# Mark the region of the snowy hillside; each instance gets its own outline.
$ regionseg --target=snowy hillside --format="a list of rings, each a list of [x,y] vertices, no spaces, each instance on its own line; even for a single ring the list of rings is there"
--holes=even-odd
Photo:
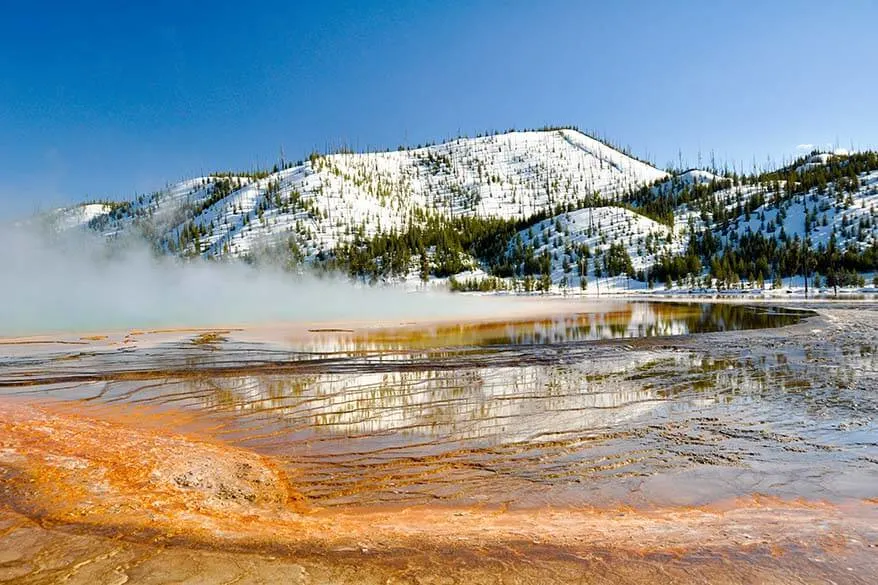
[[[643,288],[656,285],[727,286],[822,273],[830,283],[878,270],[878,154],[814,153],[785,168],[750,176],[694,168],[672,176],[570,128],[456,139],[439,145],[388,152],[317,154],[295,164],[282,163],[272,172],[214,174],[181,182],[156,193],[119,204],[95,203],[54,212],[60,229],[90,228],[110,239],[144,235],[160,252],[182,256],[223,257],[273,261],[289,268],[307,264],[343,271],[364,281],[446,282],[466,290],[541,290],[590,287]]]
[[[380,153],[315,155],[300,164],[261,177],[202,177],[180,183],[152,196],[140,198],[91,223],[104,234],[115,235],[139,224],[161,235],[165,247],[172,252],[194,251],[195,233],[200,254],[211,256],[240,256],[292,237],[306,259],[331,250],[340,242],[405,228],[418,215],[470,216],[525,219],[533,214],[578,201],[598,193],[608,198],[663,177],[667,174],[573,130],[515,132],[472,139],[461,139],[431,147]]]
[[[98,203],[92,203],[69,208],[59,209],[48,217],[49,222],[53,222],[58,230],[66,230],[88,226],[91,221],[104,216],[112,210],[111,206],[106,204]]]
[[[660,254],[679,254],[685,249],[685,240],[670,227],[627,209],[616,207],[597,207],[581,209],[562,214],[546,220],[518,233],[510,244],[510,253],[514,255],[517,248],[531,251],[534,258],[547,257],[552,264],[549,273],[552,282],[561,286],[583,289],[600,276],[617,276],[612,269],[608,270],[607,259],[612,247],[621,245],[631,261],[630,271],[631,275],[647,270],[658,261]],[[582,283],[582,274],[587,278]]]
[[[878,170],[858,175],[859,188],[852,192],[826,191],[822,194],[815,188],[802,195],[791,197],[784,197],[775,193],[765,194],[766,202],[750,212],[739,215],[725,228],[721,228],[716,231],[725,241],[738,239],[745,234],[760,233],[767,237],[779,239],[805,236],[806,213],[811,216],[809,232],[809,237],[814,246],[826,246],[834,232],[839,246],[868,247],[878,240],[878,224],[876,220],[876,208],[878,204]]]

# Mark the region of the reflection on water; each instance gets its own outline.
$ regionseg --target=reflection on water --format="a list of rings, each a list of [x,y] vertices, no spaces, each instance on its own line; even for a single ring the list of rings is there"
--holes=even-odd
[[[536,320],[530,319],[499,322],[474,322],[428,327],[407,327],[362,332],[312,329],[313,337],[296,341],[297,349],[305,352],[359,355],[370,352],[386,352],[473,346],[510,346],[556,344],[626,338],[639,338],[784,326],[798,322],[806,312],[738,305],[626,302],[611,304],[610,309],[597,312],[580,312]]]
[[[776,308],[704,303],[613,302],[604,304],[600,311],[563,314],[552,318],[494,322],[466,322],[454,325],[410,326],[356,330],[331,329],[310,329],[305,336],[296,334],[288,340],[274,343],[229,341],[224,334],[211,333],[194,335],[190,340],[141,349],[125,346],[111,350],[36,351],[39,346],[0,345],[0,388],[31,383],[98,380],[122,376],[190,374],[195,370],[223,371],[229,375],[270,366],[276,370],[312,368],[317,373],[355,370],[365,364],[389,363],[391,368],[428,362],[454,357],[458,359],[465,357],[474,365],[496,364],[504,359],[517,365],[518,353],[536,346],[556,348],[604,340],[632,339],[776,327],[794,324],[811,312]],[[553,353],[548,350],[541,355],[550,359]],[[541,358],[532,352],[530,359]]]
[[[529,321],[359,331],[317,330],[272,344],[243,342],[221,332],[194,332],[174,342],[137,347],[0,351],[0,395],[64,400],[58,415],[76,434],[58,435],[59,426],[27,420],[14,430],[66,444],[84,435],[67,409],[94,415],[92,427],[118,438],[118,428],[100,418],[129,417],[153,430],[171,422],[178,429],[210,433],[229,443],[272,456],[270,469],[285,468],[294,485],[306,497],[309,513],[272,523],[288,509],[233,508],[225,498],[218,513],[199,522],[202,503],[180,508],[193,484],[210,494],[246,496],[232,488],[240,484],[263,459],[246,452],[248,465],[204,467],[207,449],[180,456],[182,467],[148,476],[184,484],[180,491],[155,491],[130,453],[180,454],[182,439],[175,435],[167,452],[144,447],[153,437],[114,441],[111,451],[131,467],[136,494],[149,494],[141,508],[106,497],[105,473],[119,463],[112,457],[79,458],[36,449],[37,457],[47,456],[48,500],[65,504],[64,494],[52,473],[81,473],[88,500],[73,499],[88,514],[97,508],[109,510],[106,525],[89,534],[80,515],[42,522],[20,519],[0,504],[0,581],[54,582],[381,582],[571,582],[611,575],[606,582],[805,582],[866,583],[875,563],[874,509],[846,501],[878,498],[878,351],[873,331],[852,320],[829,331],[825,317],[774,332],[741,334],[732,331],[799,324],[805,313],[728,305],[619,303],[610,310]],[[235,555],[227,545],[173,546],[159,532],[140,538],[110,524],[139,510],[149,518],[183,518],[184,524],[155,524],[174,536],[205,525],[225,537],[265,537],[280,547]],[[15,500],[5,465],[19,455],[3,443],[0,435],[0,497]],[[674,505],[717,501],[744,495],[726,512],[688,510]],[[763,510],[754,494],[807,499],[805,503]],[[825,506],[812,500],[845,501],[846,507]],[[318,523],[303,532],[302,517]],[[31,482],[20,493],[38,493]]]
[[[729,305],[684,305],[631,303],[612,311],[539,320],[360,332],[316,331],[290,348],[238,343],[216,336],[149,349],[63,358],[56,356],[6,363],[1,383],[4,393],[79,399],[91,404],[120,403],[187,409],[215,418],[220,436],[234,444],[279,457],[300,480],[303,493],[322,506],[433,501],[531,506],[544,504],[693,502],[753,492],[835,499],[878,496],[878,456],[875,395],[839,390],[856,387],[857,370],[875,371],[875,349],[864,345],[842,356],[829,369],[808,352],[764,350],[718,356],[710,344],[686,348],[674,343],[638,343],[635,338],[785,325],[800,321],[803,313]],[[622,337],[625,342],[592,343]]]
[[[249,448],[283,457],[302,479],[304,493],[324,505],[409,501],[483,501],[520,505],[618,501],[647,503],[682,497],[666,482],[699,469],[706,494],[693,484],[683,501],[758,491],[787,496],[808,495],[832,498],[873,496],[878,467],[863,468],[864,451],[877,455],[874,423],[862,404],[851,410],[808,379],[784,361],[718,361],[675,350],[578,352],[570,347],[565,365],[528,364],[525,357],[521,366],[337,374],[275,375],[189,379],[148,389],[124,383],[103,394],[106,400],[125,399],[164,404],[169,400],[217,413],[233,413],[222,434],[226,439]],[[856,435],[838,426],[841,421],[859,425]],[[825,418],[831,401],[837,412]]]

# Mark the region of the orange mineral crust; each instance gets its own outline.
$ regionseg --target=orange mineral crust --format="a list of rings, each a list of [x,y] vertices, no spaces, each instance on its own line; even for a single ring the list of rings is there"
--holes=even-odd
[[[36,517],[53,521],[99,527],[114,526],[128,530],[158,530],[171,535],[181,528],[200,530],[212,518],[234,517],[249,507],[268,509],[275,507],[294,512],[302,508],[301,497],[292,489],[285,474],[264,457],[203,439],[196,439],[168,432],[147,423],[141,427],[65,413],[62,409],[10,401],[0,403],[0,463],[6,503]]]
[[[686,582],[695,575],[721,582],[785,582],[789,574],[810,575],[858,584],[846,567],[852,562],[858,576],[875,574],[878,539],[878,506],[870,502],[842,505],[751,497],[704,506],[648,509],[545,508],[507,511],[494,507],[433,507],[315,508],[299,495],[295,474],[284,471],[269,458],[223,444],[207,436],[171,432],[147,417],[142,425],[131,415],[93,417],[74,414],[66,406],[0,401],[0,484],[2,488],[0,576],[17,575],[18,582],[56,582],[57,573],[35,571],[34,560],[48,555],[64,571],[83,561],[78,550],[94,568],[105,566],[107,544],[127,561],[108,565],[98,582],[110,582],[107,574],[132,576],[159,557],[169,562],[136,582],[174,582],[174,570],[199,576],[193,583],[224,582],[197,568],[209,563],[242,572],[242,582],[264,582],[271,575],[292,582],[323,582],[314,576],[345,583],[353,579],[352,566],[358,567],[366,582],[482,582],[543,582],[550,576],[577,576],[580,583],[647,582],[665,572],[671,582]],[[392,580],[409,575],[448,577],[445,581]],[[152,580],[162,569],[167,579]],[[619,578],[607,581],[608,570]]]

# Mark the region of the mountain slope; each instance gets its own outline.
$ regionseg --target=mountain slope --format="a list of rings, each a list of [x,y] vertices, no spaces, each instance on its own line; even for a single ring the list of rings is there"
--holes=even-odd
[[[587,287],[590,282],[638,287],[657,282],[729,286],[734,283],[809,274],[818,270],[833,282],[840,273],[878,271],[878,154],[813,153],[782,169],[747,177],[693,169],[672,176],[572,129],[556,129],[457,139],[438,145],[392,152],[313,154],[307,160],[269,172],[216,174],[180,182],[156,193],[119,204],[89,204],[56,212],[56,221],[63,230],[86,225],[109,239],[143,235],[160,252],[189,257],[266,259],[291,267],[304,263],[343,270],[364,280],[406,279],[427,281],[471,270],[467,287],[485,289],[479,281],[489,274],[507,279],[501,288]]]
[[[331,250],[340,242],[401,229],[426,215],[521,219],[598,194],[609,198],[667,176],[662,172],[571,129],[551,131],[517,132],[471,139],[459,139],[431,147],[382,153],[315,155],[299,164],[264,176],[210,176],[182,182],[152,196],[140,198],[93,222],[92,226],[109,236],[137,227],[149,226],[148,230],[169,252],[193,252],[196,232],[200,254],[210,256],[241,256],[290,236],[306,259]]]

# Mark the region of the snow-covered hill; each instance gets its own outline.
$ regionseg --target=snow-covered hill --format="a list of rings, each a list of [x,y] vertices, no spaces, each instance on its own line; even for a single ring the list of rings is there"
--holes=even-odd
[[[815,246],[826,246],[834,232],[839,246],[845,248],[850,247],[863,248],[871,245],[878,240],[878,170],[858,175],[859,187],[852,192],[843,192],[833,189],[820,193],[816,187],[803,195],[788,197],[775,193],[765,193],[766,202],[749,213],[744,213],[734,218],[727,227],[717,227],[716,232],[727,242],[729,238],[736,239],[748,233],[760,233],[769,238],[805,238],[805,217],[807,212],[812,218],[808,236]],[[751,188],[745,192],[749,195],[755,191]]]
[[[587,288],[589,282],[595,283],[599,275],[608,276],[604,256],[611,252],[611,247],[621,245],[631,260],[632,275],[643,271],[654,265],[662,253],[679,254],[685,249],[685,241],[681,234],[675,234],[674,229],[628,209],[617,207],[595,207],[581,209],[559,215],[540,222],[517,235],[510,244],[510,252],[519,247],[532,250],[535,258],[545,255],[551,260],[550,280],[561,287]]]
[[[361,248],[371,254],[389,254],[395,258],[356,258],[362,265],[356,274],[375,273],[416,283],[470,268],[465,278],[480,280],[491,272],[516,279],[537,275],[544,287],[583,289],[589,286],[632,286],[630,277],[639,276],[638,288],[684,274],[694,283],[711,261],[704,248],[712,246],[714,256],[755,234],[777,242],[807,238],[815,250],[833,243],[841,249],[861,251],[878,244],[878,166],[873,157],[842,173],[851,159],[847,154],[815,153],[787,168],[755,177],[723,176],[698,168],[670,175],[573,129],[553,129],[457,139],[433,146],[376,153],[315,154],[296,164],[280,164],[273,172],[216,174],[190,179],[123,203],[94,203],[56,211],[53,218],[61,229],[91,228],[110,239],[144,235],[159,251],[186,257],[293,258],[295,263],[331,263],[341,250],[350,262],[352,250]],[[492,227],[501,241],[485,242],[489,235],[443,234],[441,230],[478,230],[485,226],[463,220],[502,222]],[[433,230],[427,243],[413,241],[413,231],[426,227]],[[693,245],[700,247],[701,261],[693,261]],[[491,260],[460,243],[491,253]],[[674,265],[672,259],[687,255],[687,263]],[[770,271],[791,270],[775,262]],[[439,257],[461,259],[442,265]],[[369,248],[378,237],[389,239]]]
[[[174,252],[191,248],[197,231],[200,254],[207,256],[240,256],[292,236],[306,258],[331,250],[340,242],[351,241],[355,234],[366,236],[400,229],[412,223],[416,215],[471,216],[524,219],[536,213],[578,201],[597,192],[608,198],[665,177],[665,173],[574,130],[563,129],[551,131],[514,132],[471,139],[463,138],[431,147],[380,153],[316,155],[298,165],[259,177],[211,176],[188,180],[148,197],[141,197],[91,222],[92,226],[109,236],[119,234],[136,226],[148,226],[150,233],[161,237],[167,250]]]

